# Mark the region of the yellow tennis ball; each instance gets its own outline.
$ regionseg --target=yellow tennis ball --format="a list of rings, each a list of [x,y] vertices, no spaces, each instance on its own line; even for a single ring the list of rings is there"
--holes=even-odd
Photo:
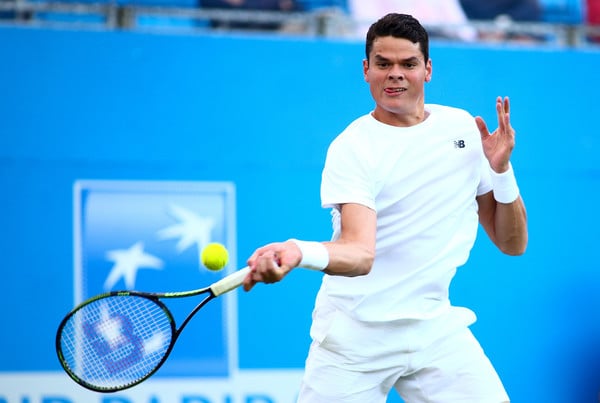
[[[218,271],[222,269],[227,265],[229,257],[228,252],[224,245],[217,243],[210,243],[204,247],[201,253],[201,261],[204,266],[208,269],[214,271]]]

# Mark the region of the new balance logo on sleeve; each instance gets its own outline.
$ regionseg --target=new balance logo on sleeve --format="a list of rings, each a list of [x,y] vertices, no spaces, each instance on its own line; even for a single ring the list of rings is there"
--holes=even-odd
[[[465,144],[464,140],[455,140],[454,143],[454,147],[457,148],[465,148]]]

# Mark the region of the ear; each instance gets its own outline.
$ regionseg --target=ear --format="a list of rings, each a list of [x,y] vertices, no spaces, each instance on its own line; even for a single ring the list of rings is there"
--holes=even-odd
[[[431,59],[429,59],[426,65],[426,69],[425,82],[430,82],[432,77],[432,64]]]
[[[368,75],[369,65],[369,61],[366,59],[364,59],[363,62],[363,74],[365,82],[369,82]]]

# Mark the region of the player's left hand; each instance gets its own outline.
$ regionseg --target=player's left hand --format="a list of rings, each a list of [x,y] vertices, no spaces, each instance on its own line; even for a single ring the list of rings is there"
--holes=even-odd
[[[497,173],[503,173],[509,169],[509,162],[512,151],[515,145],[515,131],[510,123],[510,103],[508,97],[497,97],[496,102],[496,109],[498,120],[498,128],[492,133],[490,133],[486,124],[483,119],[479,116],[475,118],[477,126],[480,132],[484,153],[489,162],[491,168]]]

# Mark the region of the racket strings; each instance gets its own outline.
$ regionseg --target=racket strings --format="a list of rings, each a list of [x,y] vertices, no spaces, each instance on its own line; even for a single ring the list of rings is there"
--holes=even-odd
[[[69,319],[61,331],[61,349],[66,369],[82,381],[100,390],[117,389],[137,382],[149,375],[160,364],[167,353],[173,337],[173,325],[171,315],[157,303],[147,298],[136,296],[112,296],[97,300],[80,308]]]

